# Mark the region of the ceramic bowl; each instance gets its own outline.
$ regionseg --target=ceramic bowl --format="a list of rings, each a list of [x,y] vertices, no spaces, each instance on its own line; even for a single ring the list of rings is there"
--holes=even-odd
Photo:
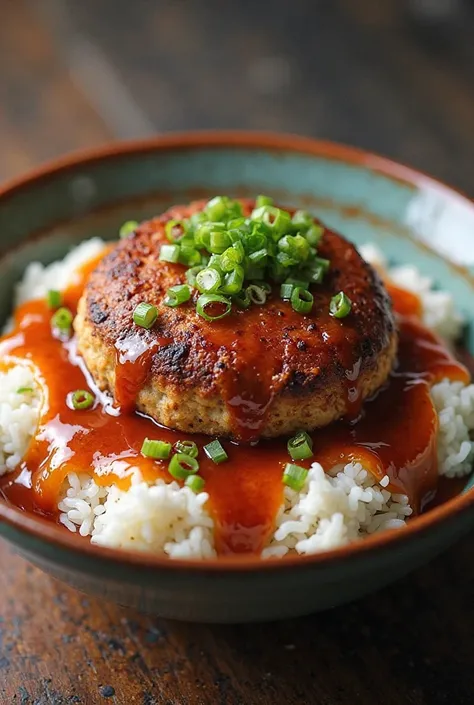
[[[309,209],[357,243],[377,242],[394,262],[412,262],[444,288],[449,289],[467,320],[474,320],[474,280],[467,267],[474,264],[474,205],[452,190],[419,173],[379,157],[349,148],[290,136],[241,133],[202,133],[162,137],[132,144],[120,144],[62,159],[4,187],[0,193],[0,319],[3,323],[10,311],[12,286],[32,258],[48,262],[63,255],[76,241],[96,235],[114,238],[122,221],[147,217],[174,203],[221,193],[240,195],[271,194],[281,203]],[[314,556],[271,560],[225,558],[206,562],[184,561],[97,547],[49,521],[24,513],[0,500],[0,534],[28,560],[78,589],[167,617],[193,621],[230,622],[277,619],[321,610],[356,598],[399,577],[441,552],[474,525],[474,492],[466,491],[409,523],[403,530],[382,533],[347,547]],[[466,336],[467,347],[474,352],[474,336]]]

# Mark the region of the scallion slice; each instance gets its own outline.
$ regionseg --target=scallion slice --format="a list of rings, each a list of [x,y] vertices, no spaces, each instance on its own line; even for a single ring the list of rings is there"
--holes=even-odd
[[[34,389],[30,387],[21,387],[17,389],[16,392],[19,395],[26,394],[30,394],[34,392]]]
[[[256,284],[250,284],[246,290],[248,295],[251,301],[252,302],[258,305],[262,305],[265,304],[267,298],[267,294],[266,290],[262,287]]]
[[[72,392],[70,396],[70,404],[74,410],[86,410],[91,408],[94,404],[95,398],[93,394],[86,390],[77,390]]]
[[[219,464],[227,460],[228,456],[220,441],[216,439],[203,447],[206,454],[214,463]]]
[[[258,195],[256,199],[256,207],[257,209],[262,207],[263,206],[269,206],[273,205],[273,201],[274,202],[272,198],[265,195]]]
[[[231,312],[232,306],[231,301],[224,296],[216,294],[202,294],[198,299],[196,305],[196,312],[207,321],[213,321],[218,320],[226,316]]]
[[[170,455],[171,451],[171,443],[159,440],[145,438],[142,445],[141,450],[142,455],[149,458],[158,459],[168,459]]]
[[[175,244],[165,244],[161,246],[159,258],[161,261],[165,261],[171,263],[176,263],[179,261],[180,249],[179,245]]]
[[[182,235],[184,231],[184,224],[182,221],[174,220],[169,220],[165,225],[165,233],[167,237],[170,242],[175,243]]]
[[[231,294],[229,295],[237,294],[242,288],[244,280],[244,270],[242,266],[236,265],[235,269],[225,275],[223,283],[221,287],[221,291],[225,294]]]
[[[167,291],[164,301],[164,303],[166,306],[174,308],[188,301],[191,296],[191,292],[189,286],[185,284],[170,287]]]
[[[133,315],[133,320],[136,325],[142,327],[146,329],[150,329],[154,324],[157,318],[158,312],[155,306],[145,302],[140,302],[134,310]]]
[[[206,267],[202,264],[201,265],[197,265],[186,270],[185,275],[187,281],[190,286],[196,286],[196,282],[197,274]]]
[[[299,313],[303,314],[311,311],[313,304],[314,298],[312,294],[307,290],[300,287],[295,287],[291,295],[291,300],[292,308]]]
[[[139,224],[137,221],[130,220],[123,223],[119,230],[119,236],[121,239],[125,238],[132,233],[138,228]]]
[[[191,489],[191,490],[197,494],[201,492],[205,485],[205,480],[199,475],[194,474],[188,476],[185,481],[185,485]]]
[[[351,312],[352,303],[348,296],[342,291],[337,294],[333,296],[330,302],[329,311],[331,316],[341,319],[347,316]]]
[[[285,485],[296,491],[300,491],[304,487],[308,473],[306,469],[294,464],[288,463],[285,467],[283,474],[282,480]]]
[[[59,308],[62,303],[62,295],[60,291],[50,289],[47,293],[47,303],[49,308],[54,310]]]
[[[199,469],[199,462],[194,458],[189,455],[182,453],[178,453],[173,455],[169,463],[168,468],[169,473],[176,479],[180,480],[184,480],[191,475],[197,473]]]
[[[312,457],[313,453],[313,442],[310,436],[306,432],[302,431],[289,440],[287,446],[289,454],[293,460],[303,460]]]
[[[197,458],[199,451],[197,444],[193,441],[187,440],[179,440],[175,443],[174,448],[177,453],[181,453],[191,456],[189,457]]]
[[[220,287],[222,278],[218,270],[212,267],[208,267],[201,270],[196,276],[196,288],[202,293],[213,293]]]
[[[69,309],[65,307],[61,307],[54,313],[51,319],[51,324],[53,328],[58,331],[62,334],[69,334],[70,332],[73,320],[73,314]]]

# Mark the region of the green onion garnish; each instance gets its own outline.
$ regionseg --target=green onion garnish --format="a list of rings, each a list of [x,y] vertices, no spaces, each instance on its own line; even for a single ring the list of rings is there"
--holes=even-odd
[[[204,296],[214,295],[221,298],[199,298],[196,303],[197,313],[211,322],[230,314],[233,304],[241,308],[265,304],[274,284],[281,285],[281,297],[285,300],[291,299],[294,309],[303,314],[311,310],[313,300],[308,287],[322,283],[330,261],[318,257],[318,248],[324,229],[308,211],[297,210],[292,217],[287,210],[276,207],[269,196],[259,195],[250,216],[244,216],[242,205],[226,196],[217,196],[209,201],[203,210],[181,220],[170,220],[164,224],[164,231],[169,242],[161,245],[159,260],[184,265],[187,285],[195,288]],[[166,301],[167,305],[179,305],[177,298],[171,294]],[[297,288],[304,290],[303,294],[294,294]]]
[[[185,481],[185,485],[191,489],[191,490],[197,494],[201,492],[205,485],[205,480],[198,475],[192,474],[187,477]]]
[[[213,321],[223,318],[231,312],[232,305],[230,300],[222,295],[212,294],[202,294],[198,299],[196,305],[197,313],[207,321]]]
[[[173,454],[168,466],[168,471],[175,479],[184,480],[191,475],[197,473],[199,469],[199,462],[194,458],[189,455],[182,453]]]
[[[21,387],[16,390],[16,393],[20,395],[23,394],[30,394],[34,392],[33,388],[29,387]]]
[[[170,287],[167,291],[166,296],[164,300],[164,304],[169,307],[176,307],[188,301],[191,296],[191,292],[189,286],[184,284],[185,285],[178,285]]]
[[[293,460],[303,460],[312,457],[313,453],[312,446],[313,448],[313,442],[310,436],[306,432],[302,431],[289,440],[287,446],[289,454]]]
[[[171,451],[171,443],[159,440],[145,438],[142,445],[141,452],[145,457],[149,457],[155,459],[165,459],[169,458]]]
[[[71,394],[70,398],[70,402],[72,406],[75,410],[86,410],[92,407],[94,403],[95,399],[93,394],[86,390],[76,390]]]
[[[178,440],[174,446],[174,450],[178,453],[183,453],[190,456],[190,457],[197,458],[199,452],[197,444],[193,441],[187,440]]]
[[[263,287],[256,284],[252,284],[247,287],[247,293],[250,299],[250,301],[258,305],[262,305],[265,304],[267,297],[267,291]]]
[[[157,318],[158,312],[155,306],[145,302],[140,302],[134,310],[133,315],[133,320],[136,325],[142,327],[146,329],[150,329],[154,324]]]
[[[173,243],[177,240],[182,236],[184,227],[183,226],[183,221],[171,220],[165,224],[165,233],[169,241]]]
[[[161,246],[159,258],[160,260],[172,263],[176,263],[179,261],[180,251],[180,247],[175,244],[165,244]]]
[[[73,315],[71,311],[67,308],[61,307],[54,313],[51,319],[51,324],[53,328],[57,330],[62,334],[69,334],[72,325],[73,319]]]
[[[211,293],[217,290],[221,284],[222,278],[218,270],[210,267],[208,267],[197,273],[195,287],[202,293]]]
[[[329,309],[330,315],[336,318],[340,319],[345,317],[351,312],[352,303],[348,296],[342,291],[331,298]]]
[[[219,464],[227,460],[228,456],[226,452],[218,439],[217,439],[204,446],[204,450],[206,454],[214,463]]]
[[[263,207],[261,206],[266,206],[273,205],[273,199],[270,197],[263,195],[258,195],[256,199],[256,207],[257,209]]]
[[[62,303],[62,295],[60,291],[56,290],[48,290],[47,295],[47,303],[49,308],[54,310],[60,307]]]
[[[308,473],[306,469],[294,464],[288,463],[285,467],[283,474],[282,480],[285,485],[296,491],[300,491],[304,487]]]
[[[130,220],[132,221],[127,221],[120,227],[119,232],[119,236],[121,239],[125,238],[136,230],[139,225],[138,221],[134,221]]]
[[[307,290],[303,289],[300,287],[295,287],[291,295],[291,303],[294,310],[302,314],[310,312],[312,308],[314,299],[313,295]]]

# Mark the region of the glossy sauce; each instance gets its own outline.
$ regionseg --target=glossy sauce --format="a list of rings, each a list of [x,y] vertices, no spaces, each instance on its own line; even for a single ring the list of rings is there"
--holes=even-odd
[[[138,338],[116,347],[118,364],[115,403],[100,396],[76,352],[74,339],[65,342],[52,337],[50,326],[51,312],[43,301],[33,301],[16,310],[14,331],[0,341],[0,360],[8,365],[9,356],[26,359],[36,366],[47,396],[38,432],[19,468],[1,479],[0,490],[10,502],[27,510],[40,512],[56,520],[56,507],[62,484],[68,472],[85,472],[93,474],[97,483],[105,485],[115,483],[124,488],[128,487],[132,474],[139,470],[145,479],[169,478],[165,463],[142,457],[140,450],[144,437],[159,438],[174,443],[179,439],[191,438],[201,446],[210,440],[163,428],[132,410],[136,391],[145,382],[153,353]],[[416,296],[389,286],[397,314],[400,338],[397,366],[384,387],[361,407],[357,390],[357,364],[347,369],[348,398],[354,401],[352,420],[341,421],[313,434],[315,459],[327,467],[352,460],[362,461],[378,479],[387,473],[390,478],[390,489],[407,493],[415,510],[420,511],[435,494],[438,480],[436,455],[437,417],[428,391],[432,383],[445,377],[467,382],[470,374],[418,321],[420,305]],[[230,460],[217,467],[200,451],[200,474],[204,477],[216,526],[216,542],[219,553],[260,551],[271,534],[275,517],[282,500],[282,468],[289,460],[285,440],[279,439],[252,446],[224,441]],[[252,356],[252,338],[238,342],[248,348],[240,359],[252,360],[252,364],[244,366],[229,381],[227,402],[239,420],[243,435],[255,433],[271,401],[268,381],[278,365],[278,359],[260,360]],[[90,388],[98,396],[94,409],[77,412],[69,408],[66,400],[71,391]],[[75,311],[86,278],[93,267],[94,262],[82,271],[82,278],[65,295],[65,304]],[[341,326],[334,326],[334,335],[340,335]],[[157,345],[170,343],[163,338]],[[259,316],[256,307],[251,315]]]

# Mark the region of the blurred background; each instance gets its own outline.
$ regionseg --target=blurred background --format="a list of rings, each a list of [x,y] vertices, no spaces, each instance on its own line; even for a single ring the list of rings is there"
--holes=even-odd
[[[238,128],[289,131],[358,145],[423,169],[474,196],[474,0],[179,0],[0,0],[0,180],[19,175],[31,166],[74,149],[90,147],[116,139],[139,138],[166,131],[207,128]]]

